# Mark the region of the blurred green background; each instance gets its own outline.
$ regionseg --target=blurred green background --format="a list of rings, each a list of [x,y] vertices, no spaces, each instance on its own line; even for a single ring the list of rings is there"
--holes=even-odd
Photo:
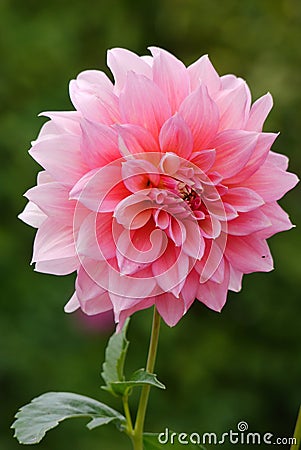
[[[44,121],[36,116],[40,111],[71,109],[68,93],[68,82],[84,69],[95,68],[105,70],[105,53],[108,48],[119,46],[144,54],[148,45],[158,45],[171,51],[187,64],[208,52],[219,73],[234,73],[248,80],[254,99],[268,91],[274,96],[275,106],[266,124],[266,130],[281,132],[273,148],[291,157],[290,171],[301,173],[300,131],[301,125],[301,4],[299,0],[156,0],[145,2],[138,0],[71,0],[0,0],[0,68],[1,217],[0,234],[1,249],[0,380],[0,450],[15,450],[20,448],[9,427],[18,408],[40,394],[49,390],[73,391],[109,401],[109,395],[100,390],[100,371],[105,345],[113,326],[109,324],[89,327],[79,316],[63,314],[63,306],[73,290],[74,276],[56,277],[35,273],[29,265],[34,231],[15,218],[24,206],[23,192],[34,184],[39,167],[26,153]],[[146,429],[159,432],[166,428],[188,432],[226,432],[242,420],[248,421],[250,431],[269,432],[281,437],[291,435],[301,398],[300,319],[301,264],[300,259],[300,230],[297,228],[270,239],[276,269],[273,273],[246,275],[242,293],[230,295],[222,314],[213,313],[197,302],[174,330],[163,325],[157,364],[158,377],[169,387],[165,392],[152,390]],[[88,432],[83,420],[67,422],[49,434],[38,448],[46,450],[62,450],[131,449],[126,437],[120,436],[110,426]],[[151,310],[134,315],[129,333],[132,344],[127,365],[129,371],[144,365],[151,319]],[[281,201],[296,225],[301,223],[300,188],[296,188]]]

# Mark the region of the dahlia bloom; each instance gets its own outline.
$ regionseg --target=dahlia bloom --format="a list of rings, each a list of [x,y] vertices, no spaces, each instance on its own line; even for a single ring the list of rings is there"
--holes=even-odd
[[[108,65],[114,75],[114,85],[102,71],[86,70],[70,83],[70,96],[76,111],[42,113],[51,120],[44,124],[36,141],[32,143],[30,154],[45,169],[38,174],[37,185],[25,193],[29,202],[20,216],[23,221],[38,229],[34,242],[33,259],[37,271],[59,275],[77,272],[75,293],[64,308],[68,313],[80,308],[90,316],[112,309],[120,330],[126,318],[136,311],[155,305],[166,323],[174,326],[197,298],[214,311],[220,311],[225,303],[228,290],[239,292],[243,275],[257,271],[266,272],[273,270],[272,257],[266,240],[276,233],[293,227],[288,216],[276,202],[298,182],[297,177],[287,171],[288,158],[270,150],[277,134],[262,132],[264,122],[272,106],[272,97],[268,93],[251,105],[251,94],[245,81],[233,75],[219,76],[206,55],[188,67],[167,51],[152,47],[150,56],[140,57],[127,50],[118,48],[108,51]]]

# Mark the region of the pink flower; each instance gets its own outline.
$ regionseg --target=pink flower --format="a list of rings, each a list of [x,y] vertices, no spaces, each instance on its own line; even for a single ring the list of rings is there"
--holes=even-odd
[[[34,244],[33,259],[37,271],[61,275],[77,271],[76,290],[64,309],[69,313],[79,308],[91,316],[112,309],[120,330],[126,318],[136,311],[155,305],[167,324],[173,326],[184,315],[196,298],[213,310],[220,311],[225,303],[228,290],[239,291],[243,275],[257,271],[267,272],[273,269],[272,258],[266,240],[277,232],[290,229],[292,225],[287,215],[276,202],[297,183],[297,176],[286,171],[289,159],[270,150],[277,134],[262,132],[263,124],[272,106],[271,94],[266,94],[251,105],[251,94],[245,81],[232,75],[219,76],[206,55],[187,68],[171,54],[159,48],[150,48],[152,56],[139,57],[130,51],[118,48],[108,51],[108,64],[114,76],[115,84],[101,71],[91,70],[83,72],[70,83],[70,97],[77,111],[43,113],[51,119],[42,128],[30,151],[31,156],[45,169],[38,176],[38,183],[24,195],[30,200],[20,218],[38,229]]]

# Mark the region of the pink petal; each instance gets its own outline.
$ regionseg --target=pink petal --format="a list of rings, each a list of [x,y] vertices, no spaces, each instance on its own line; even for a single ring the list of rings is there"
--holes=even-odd
[[[242,281],[243,273],[232,267],[230,263],[230,273],[229,290],[236,292],[238,292],[241,290],[242,286]]]
[[[171,327],[175,326],[178,322],[185,314],[185,308],[183,299],[176,297],[170,293],[165,293],[156,297],[155,303],[159,313],[166,323],[168,325]]]
[[[113,93],[113,85],[107,76],[102,71],[87,71],[81,73],[76,80],[72,80],[70,83],[70,97],[76,109],[82,113],[84,117],[90,120],[100,122],[108,125],[119,121],[120,119],[117,96]]]
[[[210,150],[205,150],[192,153],[190,160],[193,164],[197,165],[199,169],[201,169],[202,172],[207,173],[211,168],[214,163],[216,154],[215,149],[208,149]]]
[[[157,168],[150,162],[146,160],[142,160],[138,159],[136,160],[130,159],[122,163],[122,175],[124,182],[125,186],[133,193],[139,191],[145,190],[158,185],[160,180],[160,176]]]
[[[178,297],[181,290],[185,282],[185,280],[189,272],[189,257],[181,251],[182,250],[178,251],[171,243],[166,249],[162,256],[155,261],[152,265],[153,274],[158,285],[164,292],[170,292]]]
[[[195,62],[189,66],[187,70],[190,78],[191,88],[193,90],[197,89],[200,85],[200,84],[204,84],[207,88],[210,96],[214,93],[219,90],[221,85],[220,78],[213,66],[208,56],[209,55],[204,55]]]
[[[256,210],[238,214],[240,215],[236,219],[232,220],[227,223],[227,232],[231,235],[235,235],[239,236],[248,235],[271,227],[272,224],[268,217],[259,209],[254,209]]]
[[[150,132],[146,129],[141,126],[130,124],[123,124],[119,125],[115,125],[119,135],[120,140],[119,141],[119,148],[121,153],[126,156],[130,154],[134,154],[148,152],[160,152],[160,149],[158,143]]]
[[[201,259],[204,253],[205,247],[204,239],[200,231],[199,225],[196,221],[190,220],[186,220],[182,223],[185,227],[186,233],[185,240],[182,246],[184,253],[194,259]]]
[[[30,201],[34,203],[48,216],[53,216],[57,221],[62,221],[70,226],[72,226],[75,205],[75,201],[69,199],[69,190],[59,182],[50,182],[48,183],[40,184],[28,190],[25,195]]]
[[[118,94],[123,88],[126,82],[126,77],[129,71],[133,71],[137,74],[143,75],[149,78],[152,78],[152,71],[150,66],[140,57],[134,53],[126,49],[120,48],[115,48],[108,51],[107,56],[107,64],[113,74],[115,81],[115,92]]]
[[[83,119],[81,122],[82,135],[81,140],[81,148],[83,156],[88,166],[92,168],[102,167],[121,157],[118,146],[118,134],[110,127]]]
[[[63,225],[51,218],[47,218],[43,223],[37,232],[34,244],[33,258],[33,262],[51,260],[69,257],[76,257],[73,233],[73,228],[68,226]]]
[[[289,218],[288,214],[275,202],[265,204],[261,207],[261,211],[268,217],[271,222],[271,227],[267,229],[260,232],[260,237],[266,239],[270,237],[279,232],[285,231],[290,229],[294,227]]]
[[[227,179],[227,184],[238,184],[249,177],[256,172],[258,168],[262,166],[269,154],[270,148],[273,143],[278,135],[275,133],[259,133],[257,143],[252,154],[250,158],[246,164],[239,173]]]
[[[47,216],[37,205],[31,202],[28,202],[24,209],[18,216],[19,220],[20,219],[27,224],[35,228],[39,228],[45,220],[46,220]]]
[[[230,236],[228,240],[225,255],[228,260],[233,267],[244,273],[250,273],[258,271],[261,272],[268,272],[273,270],[273,262],[268,245],[265,240],[256,238],[255,236]]]
[[[94,281],[85,270],[81,267],[78,273],[78,276],[76,282],[76,292],[79,304],[83,312],[89,315],[93,315],[108,311],[112,309],[112,304],[109,296],[106,290],[105,290]]]
[[[95,259],[96,261],[101,260],[108,260],[116,256],[116,246],[113,233],[116,228],[113,223],[112,213],[103,213],[101,214],[91,213],[83,222],[79,230],[76,245],[76,250],[79,255]]]
[[[180,104],[189,93],[190,85],[189,77],[185,65],[179,60],[167,51],[154,47],[149,47],[150,50],[154,57],[153,64],[153,80],[165,94],[171,107],[172,115],[178,110]]]
[[[118,323],[116,330],[117,333],[120,332],[127,318],[134,314],[136,312],[140,310],[148,308],[152,306],[153,306],[156,297],[149,297],[151,298],[146,298],[141,301],[135,305],[127,309],[125,309],[121,311],[117,314],[115,316],[115,322],[119,322]]]
[[[246,165],[252,154],[257,143],[258,136],[257,133],[243,131],[241,130],[227,130],[218,134],[211,144],[211,147],[216,148],[216,159],[212,169],[218,172],[225,178],[229,178],[240,172],[241,169]]]
[[[114,211],[115,207],[121,200],[129,195],[129,192],[123,184],[121,172],[121,164],[119,163],[112,163],[100,169],[95,169],[89,172],[78,181],[70,192],[70,198],[79,201],[89,209],[96,212],[100,211],[105,212]]]
[[[79,135],[81,131],[79,123],[81,118],[81,114],[77,111],[46,111],[48,112],[43,112],[38,115],[48,117],[52,120],[45,123],[42,128],[38,139],[45,138],[50,131],[50,126],[54,126],[57,130],[52,134],[58,135],[66,133],[70,134]]]
[[[159,136],[160,147],[163,152],[174,152],[179,156],[186,159],[190,157],[192,151],[193,145],[193,140],[191,132],[189,128],[182,118],[179,114],[176,114],[166,121],[161,129]]]
[[[240,184],[245,187],[252,189],[256,192],[267,202],[272,202],[281,198],[287,192],[295,186],[299,181],[296,175],[282,170],[277,167],[271,167],[267,161],[255,174]]]
[[[119,224],[128,229],[136,229],[141,227],[147,223],[152,213],[153,203],[151,199],[147,195],[142,192],[137,192],[136,194],[132,194],[121,201],[115,209],[114,216]]]
[[[109,274],[109,289],[110,297],[114,305],[114,312],[117,307],[120,309],[125,309],[135,305],[130,304],[126,306],[126,308],[122,305],[118,306],[115,301],[119,301],[118,296],[129,300],[131,304],[131,299],[135,299],[136,303],[147,297],[152,296],[156,289],[156,282],[149,267],[138,272],[131,276],[119,273],[117,270],[110,269]]]
[[[64,311],[67,313],[71,313],[77,310],[80,306],[76,293],[75,291],[74,293],[67,303],[64,308]]]
[[[125,230],[121,233],[116,246],[117,248],[117,259],[119,267],[121,273],[128,275],[136,272],[142,268],[151,264],[165,251],[167,244],[167,238],[164,232],[159,229],[148,230],[149,227],[144,227],[131,233],[130,234],[129,230]]]
[[[191,130],[193,137],[193,146],[194,152],[208,148],[209,143],[213,140],[217,132],[219,125],[219,112],[217,106],[208,94],[207,87],[203,84],[184,100],[179,109],[181,115]]]
[[[238,211],[243,212],[247,212],[257,208],[264,204],[264,200],[253,190],[248,188],[242,187],[236,187],[228,189],[222,198],[223,202],[226,202],[230,204]]]
[[[81,178],[88,169],[82,157],[80,149],[79,139],[77,136],[65,134],[49,139],[36,142],[29,152],[32,157],[56,180],[67,186],[73,185],[75,183]]]
[[[267,117],[273,106],[273,100],[271,95],[272,94],[268,93],[261,97],[252,105],[247,123],[245,129],[253,131],[262,131],[263,125]]]
[[[229,284],[229,268],[227,263],[226,267],[224,279],[222,283],[216,283],[210,280],[203,284],[200,284],[198,290],[197,295],[197,299],[199,300],[212,310],[219,312],[221,311],[227,299],[228,288]]]
[[[77,270],[79,265],[79,263],[77,259],[73,257],[68,257],[64,258],[62,257],[58,259],[47,260],[43,261],[37,261],[35,264],[35,271],[42,273],[57,275],[61,276],[69,274]]]
[[[120,109],[123,122],[130,123],[142,126],[150,131],[156,138],[163,123],[171,116],[171,111],[167,99],[157,85],[143,75],[138,75],[133,72],[128,72],[127,79],[123,90],[120,95]]]
[[[221,90],[214,98],[215,101],[219,109],[220,117],[220,123],[219,130],[234,129],[242,129],[245,127],[249,114],[251,102],[251,95],[248,87],[244,80],[239,79],[239,83],[234,88]]]
[[[194,301],[195,300],[198,289],[199,283],[199,275],[193,268],[188,275],[186,279],[185,283],[181,291],[181,297],[183,298],[185,307],[185,312],[188,310]]]

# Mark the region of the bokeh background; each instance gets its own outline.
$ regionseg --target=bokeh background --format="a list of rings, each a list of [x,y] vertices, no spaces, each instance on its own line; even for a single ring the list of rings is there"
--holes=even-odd
[[[0,76],[1,214],[0,237],[1,246],[0,383],[0,450],[16,450],[20,447],[9,428],[17,408],[41,393],[52,390],[73,391],[110,401],[108,394],[101,390],[100,370],[106,341],[113,329],[111,316],[92,323],[77,315],[65,315],[62,307],[73,291],[74,275],[62,278],[35,273],[29,265],[34,231],[16,219],[26,203],[21,194],[34,184],[39,167],[27,154],[31,141],[35,138],[44,120],[36,115],[43,110],[64,110],[72,108],[68,96],[68,82],[84,69],[97,68],[105,71],[105,53],[108,48],[121,46],[145,55],[147,45],[158,45],[174,53],[187,64],[207,52],[220,74],[235,73],[248,80],[254,99],[270,91],[274,98],[275,106],[266,124],[265,130],[281,132],[273,148],[291,157],[290,171],[301,173],[300,121],[301,117],[301,5],[300,0],[148,0],[85,0],[0,0]],[[270,239],[276,270],[271,273],[245,276],[242,293],[231,294],[221,315],[213,312],[196,303],[174,330],[163,325],[157,364],[158,377],[169,387],[165,392],[152,390],[146,429],[159,432],[168,427],[177,431],[226,432],[242,420],[248,421],[250,431],[267,432],[280,436],[291,436],[301,398],[300,324],[301,258],[301,212],[300,191],[298,187],[280,202],[299,227]],[[131,449],[128,440],[109,426],[89,432],[84,426],[85,420],[68,421],[50,433],[38,448],[46,450]],[[144,365],[150,328],[151,310],[134,315],[129,333],[132,343],[127,364],[127,372]],[[115,399],[112,405],[120,407]]]

